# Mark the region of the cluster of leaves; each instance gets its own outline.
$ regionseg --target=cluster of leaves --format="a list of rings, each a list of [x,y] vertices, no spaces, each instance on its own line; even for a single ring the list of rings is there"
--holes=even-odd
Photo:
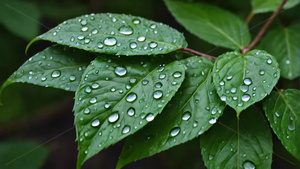
[[[190,3],[173,0],[165,0],[167,7],[177,20],[189,31],[198,37],[215,45],[234,50],[221,55],[215,60],[210,58],[195,56],[185,52],[187,45],[183,34],[166,25],[135,16],[116,14],[89,14],[65,21],[54,28],[32,40],[30,44],[41,39],[57,43],[36,54],[23,64],[2,86],[0,93],[8,85],[19,82],[32,84],[75,92],[74,114],[79,154],[76,168],[81,168],[84,162],[109,146],[127,137],[117,168],[120,168],[133,161],[150,156],[200,136],[200,145],[205,165],[209,168],[270,168],[272,159],[272,138],[268,124],[261,112],[254,104],[266,98],[263,102],[263,108],[273,130],[287,150],[300,161],[299,132],[300,104],[296,101],[300,96],[300,90],[290,89],[276,92],[272,90],[280,77],[291,79],[299,77],[300,73],[299,68],[299,24],[269,32],[258,48],[265,50],[251,50],[246,53],[239,53],[250,45],[251,37],[246,24],[234,14],[214,6],[201,3]],[[263,4],[253,0],[253,13],[257,13],[275,10],[273,5]],[[285,7],[292,7],[299,2],[290,0]]]

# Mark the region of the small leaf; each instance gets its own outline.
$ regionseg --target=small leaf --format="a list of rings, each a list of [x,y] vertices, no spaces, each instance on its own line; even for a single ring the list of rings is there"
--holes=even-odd
[[[76,127],[79,151],[77,166],[79,168],[87,160],[105,148],[136,132],[145,125],[153,120],[163,109],[179,88],[184,78],[184,74],[185,66],[177,61],[171,63],[166,65],[157,66],[169,57],[168,55],[165,57],[157,56],[151,61],[142,61],[141,57],[136,57],[129,60],[126,57],[105,59],[99,57],[91,63],[84,73],[83,78],[76,93],[74,111],[75,109],[75,123]]]
[[[43,164],[46,160],[47,159],[48,151],[45,147],[41,146],[39,143],[30,141],[26,141],[22,140],[24,141],[10,141],[0,142],[0,168],[3,169],[25,169],[23,168],[37,169],[41,168]]]
[[[25,62],[21,67],[10,76],[2,86],[0,90],[0,96],[5,87],[11,84],[16,83],[28,83],[42,86],[47,87],[52,87],[69,91],[75,91],[80,81],[82,75],[85,68],[89,63],[95,56],[93,54],[83,51],[71,48],[65,46],[54,45],[38,53]]]
[[[127,15],[115,14],[111,14],[96,14],[86,15],[65,21],[54,28],[32,40],[28,46],[35,41],[40,40],[48,40],[59,44],[66,45],[88,51],[102,53],[121,55],[148,55],[169,53],[169,52],[174,51],[182,47],[186,47],[187,44],[182,34],[176,30],[166,25],[138,17]]]
[[[200,137],[200,144],[202,155],[205,165],[208,169],[223,168],[233,168],[246,169],[250,168],[261,169],[271,169],[272,155],[272,136],[268,124],[265,119],[257,108],[251,105],[240,117],[238,121],[233,112],[229,109],[225,109],[223,117],[221,117],[219,122],[208,131]]]
[[[254,14],[255,13],[262,13],[275,11],[280,5],[282,2],[282,0],[251,0],[251,2]],[[299,3],[299,0],[288,0],[284,6],[284,7],[282,8],[287,9],[291,8],[295,6]]]
[[[258,50],[253,50],[243,55],[238,52],[229,52],[222,55],[218,57],[215,63],[214,68],[215,73],[213,77],[213,81],[221,100],[226,102],[228,105],[236,110],[238,117],[242,110],[259,101],[269,94],[277,82],[280,76],[280,71],[278,68],[278,64],[276,60],[273,56],[269,54],[264,51]]]
[[[295,157],[300,161],[300,147],[299,143],[300,137],[299,133],[300,131],[300,107],[299,102],[300,94],[300,90],[291,89],[287,89],[280,93],[276,92],[272,92],[268,99],[264,103],[264,110],[274,132],[281,141],[284,147]]]
[[[267,51],[271,54],[278,60],[280,69],[281,69],[281,76],[283,77],[291,80],[296,78],[296,77],[300,76],[300,71],[299,67],[300,63],[300,52],[299,48],[300,44],[300,25],[299,23],[292,26],[284,28],[279,28],[275,30],[270,31],[262,40],[260,44],[260,48]]]
[[[215,45],[237,50],[245,47],[249,45],[250,39],[250,34],[247,25],[239,18],[235,15],[229,12],[214,6],[209,5],[201,3],[193,3],[181,2],[177,0],[165,0],[166,5],[175,18],[180,23],[189,31],[200,38],[206,41]]]
[[[133,161],[150,156],[172,147],[190,140],[196,137],[204,132],[213,125],[221,114],[225,106],[225,104],[221,102],[212,84],[212,75],[211,73],[213,65],[213,61],[209,59],[201,57],[194,57],[183,60],[187,67],[185,80],[179,90],[157,119],[135,134],[127,139],[126,143],[120,157],[117,168],[119,168]]]
[[[39,25],[38,20],[40,19],[41,15],[41,14],[37,6],[33,3],[24,1],[10,0],[0,0],[0,18],[1,18],[0,22],[10,31],[16,35],[23,38],[27,40],[29,40],[38,35],[39,29]]]

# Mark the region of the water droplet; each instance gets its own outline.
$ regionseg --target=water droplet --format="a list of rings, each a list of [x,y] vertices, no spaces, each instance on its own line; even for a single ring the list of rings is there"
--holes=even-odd
[[[97,83],[93,83],[92,86],[93,89],[95,89],[99,88],[100,85]]]
[[[227,79],[228,81],[232,79],[234,77],[231,75],[227,75]]]
[[[159,45],[155,42],[150,42],[149,45],[150,49],[151,47],[152,49],[157,47]]]
[[[214,107],[211,112],[212,114],[216,114],[217,113],[217,109]]]
[[[196,120],[193,124],[193,127],[197,127],[198,126],[198,122]]]
[[[219,86],[224,86],[225,82],[223,81],[222,80],[219,84],[221,85]]]
[[[135,83],[137,79],[135,78],[130,78],[129,82],[130,80],[130,83]]]
[[[137,45],[135,42],[131,42],[130,44],[130,48],[133,49],[134,49],[138,46]]]
[[[177,136],[180,132],[180,128],[178,127],[176,127],[172,129],[170,133],[171,136],[173,137]]]
[[[61,74],[62,73],[58,70],[56,70],[52,72],[51,77],[56,78],[60,76]]]
[[[108,103],[107,102],[104,106],[104,108],[108,109],[109,107],[110,109],[110,104]]]
[[[132,107],[128,109],[127,114],[130,116],[134,116],[135,114],[135,109]]]
[[[88,30],[88,27],[82,27],[81,31],[82,30],[84,32]]]
[[[98,32],[97,28],[96,30],[95,28],[92,32],[92,34],[97,34]]]
[[[269,58],[267,61],[268,64],[271,64],[272,62],[271,58],[270,60]]]
[[[82,20],[81,23],[81,25],[85,26],[86,24],[87,26],[87,20]]]
[[[150,28],[153,29],[157,28],[156,27],[156,25],[155,24],[151,24]]]
[[[166,74],[160,74],[159,77],[159,79],[164,79],[166,76]]]
[[[83,40],[85,37],[81,35],[80,35],[76,38],[79,40]]]
[[[254,166],[253,162],[249,161],[245,161],[243,164],[243,168],[246,169],[255,169],[255,164]]]
[[[186,111],[182,117],[182,120],[186,121],[190,119],[191,115],[191,114],[188,110],[187,113]]]
[[[101,49],[103,48],[103,45],[100,41],[97,45],[98,48]]]
[[[210,124],[215,124],[217,120],[215,118],[211,118],[209,121]]]
[[[280,117],[280,113],[279,115],[278,111],[276,111],[275,114],[277,117]]]
[[[246,92],[248,91],[249,87],[245,85],[241,85],[240,88],[241,91],[245,93]]]
[[[135,93],[131,93],[129,94],[128,94],[126,99],[128,102],[132,102],[136,100],[137,99],[137,95]]]
[[[250,96],[246,94],[241,97],[242,101],[246,102],[250,100]]]
[[[116,18],[112,18],[112,22],[116,22],[118,20]]]
[[[150,82],[147,80],[143,80],[142,83],[144,85],[146,85]]]
[[[46,77],[42,77],[41,80],[42,81],[46,81],[48,79]]]
[[[108,46],[114,46],[117,42],[116,38],[112,37],[108,37],[104,39],[104,44]]]
[[[285,64],[286,62],[286,64],[290,64],[290,60],[286,60]]]
[[[119,28],[119,32],[124,35],[129,35],[133,34],[133,29],[129,26],[123,25],[125,26],[123,26]]]
[[[209,160],[211,160],[215,157],[213,155],[209,155]]]
[[[73,75],[72,74],[69,78],[70,81],[75,81],[76,79],[77,78]]]
[[[154,120],[154,115],[151,113],[150,113],[146,115],[146,121],[150,122]]]
[[[93,127],[98,127],[100,125],[100,121],[97,119],[95,120],[91,123],[92,128]]]
[[[156,99],[160,99],[163,95],[163,92],[160,90],[158,90],[153,93],[153,97]]]
[[[292,131],[293,130],[295,130],[295,126],[291,124],[289,126],[288,124],[288,129]]]
[[[245,81],[243,81],[245,85],[249,85],[248,86],[252,84],[252,83],[251,79],[247,78],[245,79],[243,80]]]
[[[85,89],[86,94],[87,93],[90,93],[92,90],[90,86],[87,86]]]
[[[57,32],[53,32],[53,35],[56,36],[57,34]]]
[[[147,39],[143,36],[139,37],[137,40],[140,42],[142,42],[146,40]]]
[[[138,19],[134,19],[132,22],[135,24],[140,24],[141,21]]]
[[[178,71],[174,73],[173,72],[173,77],[176,78],[180,78],[182,75],[182,73]]]
[[[263,70],[260,70],[259,73],[259,75],[263,76],[265,73]]]
[[[125,134],[129,133],[131,129],[130,126],[127,125],[123,127],[125,128],[122,129],[122,133]]]
[[[162,83],[160,82],[158,82],[155,84],[155,88],[161,88],[162,87]]]
[[[85,39],[84,42],[86,44],[88,44],[90,41],[90,39]]]
[[[220,97],[221,101],[226,101],[226,95],[225,97],[224,95]]]
[[[119,117],[119,114],[117,113],[113,113],[115,114],[110,115],[108,119],[109,122],[113,123],[117,121]]]
[[[127,71],[125,67],[116,67],[115,69],[115,73],[120,76],[122,76],[126,75]]]
[[[90,109],[89,108],[85,108],[83,112],[85,114],[89,114],[90,113]]]
[[[229,91],[231,91],[231,93],[236,93],[237,89],[238,88],[233,88]]]
[[[95,97],[89,100],[91,101],[88,101],[92,104],[96,103],[97,102],[97,98]]]
[[[115,86],[114,88],[113,86],[110,90],[111,92],[115,92],[116,90]]]

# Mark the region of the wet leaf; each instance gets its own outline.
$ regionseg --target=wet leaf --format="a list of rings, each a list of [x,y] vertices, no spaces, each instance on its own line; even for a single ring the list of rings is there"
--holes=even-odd
[[[262,40],[260,44],[260,48],[267,51],[271,54],[278,60],[280,69],[281,69],[281,76],[283,77],[291,80],[296,78],[300,76],[300,71],[299,67],[300,63],[300,52],[299,48],[300,44],[300,25],[299,23],[289,27],[283,28],[279,28],[275,30],[270,31]]]
[[[299,106],[300,91],[293,89],[288,89],[280,93],[276,92],[272,92],[268,99],[264,103],[264,110],[274,132],[281,141],[284,147],[295,157],[300,161],[300,147],[299,143],[300,137],[299,133],[300,131],[300,104]]]
[[[185,65],[177,61],[164,65],[158,63],[163,63],[165,59],[157,55],[154,59],[145,62],[140,59],[142,57],[136,57],[128,60],[128,57],[114,58],[105,59],[104,57],[99,57],[91,63],[84,73],[83,78],[76,93],[74,111],[75,109],[75,121],[79,151],[77,166],[79,168],[85,161],[109,146],[134,133],[153,120],[163,109],[179,88],[184,78]],[[165,56],[167,59],[169,56]]]
[[[11,84],[16,83],[28,83],[42,86],[47,87],[52,87],[61,89],[69,91],[75,91],[80,81],[82,75],[85,68],[94,57],[94,54],[64,46],[54,45],[38,53],[25,62],[21,67],[10,76],[2,86],[0,90],[0,96],[5,87]]]
[[[3,169],[19,169],[24,168],[37,169],[41,168],[43,164],[46,160],[46,158],[48,154],[48,150],[44,147],[39,144],[40,143],[30,141],[26,141],[22,140],[24,141],[10,141],[0,142],[0,168]]]
[[[176,0],[165,0],[166,5],[177,21],[183,25],[186,29],[195,35],[204,40],[215,45],[237,50],[245,47],[249,44],[250,40],[250,34],[247,25],[239,18],[235,15],[229,12],[215,6],[209,5],[202,3],[193,3],[183,2]]]
[[[73,19],[68,20],[60,24],[56,27],[41,35],[34,39],[28,46],[35,41],[40,40],[48,40],[63,45],[65,45],[93,52],[121,55],[148,55],[169,53],[169,52],[174,51],[182,47],[186,47],[187,44],[182,34],[176,30],[166,25],[152,21],[139,17],[127,15],[115,14],[111,14],[94,14],[81,16]]]
[[[126,143],[122,152],[120,158],[117,168],[119,168],[133,161],[150,156],[192,139],[203,133],[215,123],[225,107],[225,103],[221,102],[212,84],[212,75],[211,73],[213,65],[213,61],[209,59],[201,57],[194,57],[186,59],[183,63],[187,64],[186,76],[184,81],[179,90],[163,111],[162,114],[157,117],[157,119],[135,134],[127,139]]]
[[[262,0],[264,1],[258,0],[251,0],[251,3],[253,10],[254,13],[262,13],[275,11],[280,5],[282,2],[282,0]],[[297,5],[299,2],[299,0],[288,0],[284,6],[284,9],[288,9],[293,7]]]
[[[223,168],[256,169],[270,169],[272,160],[272,136],[267,122],[263,116],[257,108],[251,105],[240,117],[238,121],[233,112],[229,109],[225,109],[224,114],[217,123],[212,128],[202,135],[200,137],[200,144],[202,155],[205,165],[208,169]]]
[[[269,94],[277,82],[280,76],[280,71],[276,59],[271,55],[261,50],[253,50],[243,55],[238,52],[229,52],[222,55],[218,57],[215,63],[213,71],[215,72],[213,77],[213,81],[221,100],[225,102],[230,106],[236,110],[238,117],[242,110],[259,101]]]

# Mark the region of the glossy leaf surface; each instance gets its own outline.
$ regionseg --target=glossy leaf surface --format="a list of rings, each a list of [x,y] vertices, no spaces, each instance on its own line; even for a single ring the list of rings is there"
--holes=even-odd
[[[278,60],[280,69],[281,69],[281,76],[283,77],[291,80],[296,78],[300,76],[300,67],[299,69],[300,61],[300,52],[299,48],[300,44],[300,25],[299,23],[289,27],[276,29],[269,32],[262,40],[260,44],[260,48],[267,51],[271,54]]]
[[[293,89],[288,89],[280,93],[276,92],[272,92],[268,99],[264,103],[264,110],[274,132],[281,141],[284,147],[295,157],[300,161],[300,144],[299,146],[300,136],[299,134],[300,130],[300,104],[299,106],[300,91]]]
[[[253,106],[251,106],[241,115],[238,122],[233,110],[225,109],[224,114],[217,123],[212,128],[202,135],[200,137],[200,144],[202,155],[205,165],[209,169],[221,168],[256,169],[270,169],[272,160],[272,136],[267,122],[263,116],[257,108]]]
[[[120,158],[117,168],[119,168],[133,161],[150,156],[172,147],[190,140],[196,137],[204,132],[214,124],[222,113],[226,104],[220,101],[212,83],[212,75],[211,73],[213,65],[213,61],[203,57],[192,57],[183,61],[187,67],[185,80],[179,90],[171,101],[157,118],[157,119],[135,134],[127,139],[126,143],[122,152]]]
[[[176,30],[166,25],[138,17],[127,15],[115,14],[111,14],[94,14],[81,16],[73,19],[68,20],[60,24],[56,27],[41,35],[34,39],[31,43],[38,40],[48,40],[63,45],[65,45],[93,52],[121,55],[148,55],[168,53],[176,50],[182,47],[186,47],[187,44],[182,34]]]
[[[47,87],[52,87],[69,91],[75,91],[77,88],[84,70],[89,63],[95,56],[95,55],[87,52],[71,48],[65,46],[54,45],[38,53],[25,62],[17,71],[12,74],[2,86],[0,90],[0,94],[3,89],[9,85],[15,83],[28,83],[42,86]]]
[[[253,12],[255,13],[259,13],[270,12],[275,11],[282,2],[282,0],[251,0],[251,3],[253,8]],[[298,3],[299,5],[299,0],[288,0],[284,6],[283,8],[286,9],[288,9],[297,5]]]
[[[251,105],[261,100],[270,93],[273,88],[277,82],[280,76],[280,72],[277,61],[273,56],[269,54],[264,51],[258,50],[253,50],[243,55],[238,52],[229,52],[222,55],[218,57],[216,61],[213,69],[214,73],[213,81],[221,100],[226,102],[230,106],[235,109],[238,116],[241,111],[245,109]]]
[[[148,62],[142,61],[139,56],[129,60],[125,57],[119,58],[104,59],[99,57],[91,63],[84,73],[83,78],[76,93],[74,111],[75,109],[75,121],[79,151],[77,167],[79,168],[84,162],[102,150],[135,132],[154,119],[163,109],[179,88],[184,78],[185,65],[177,61],[164,65],[157,66],[164,62],[164,58],[158,56]],[[165,56],[167,59],[169,56]]]
[[[202,3],[193,3],[183,2],[176,0],[164,0],[169,10],[178,22],[184,26],[187,30],[200,38],[206,41],[215,45],[237,50],[237,49],[241,49],[248,45],[250,41],[250,36],[247,25],[239,18],[235,15],[229,12],[219,8],[215,6],[209,5]]]

